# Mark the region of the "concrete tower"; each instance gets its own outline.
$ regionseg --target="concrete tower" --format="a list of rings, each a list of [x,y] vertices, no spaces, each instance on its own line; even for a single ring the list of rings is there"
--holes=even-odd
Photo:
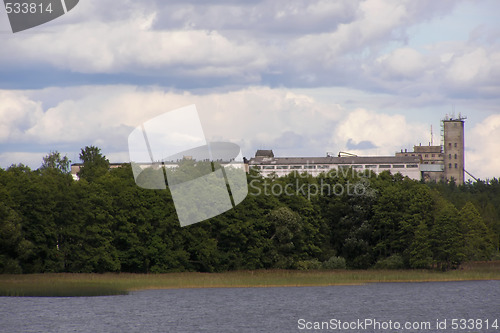
[[[448,116],[442,121],[443,127],[443,143],[444,165],[444,174],[446,179],[449,180],[454,179],[457,185],[462,185],[464,182],[464,120],[467,118],[459,116],[458,118],[448,118]]]

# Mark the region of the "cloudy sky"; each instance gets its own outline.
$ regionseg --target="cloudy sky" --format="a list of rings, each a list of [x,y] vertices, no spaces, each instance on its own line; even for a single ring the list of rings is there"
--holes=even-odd
[[[140,1],[83,0],[64,16],[39,27],[13,34],[3,7],[0,12],[0,168],[23,162],[36,170],[47,153],[57,150],[77,162],[80,149],[88,145],[97,145],[112,162],[128,161],[127,138],[135,127],[165,112],[192,104],[196,105],[208,140],[224,140],[240,144],[244,156],[252,157],[257,149],[273,149],[278,156],[324,156],[326,152],[347,151],[363,155],[392,155],[398,150],[430,142],[432,125],[435,145],[440,143],[440,120],[447,114],[466,115],[466,170],[483,179],[500,176],[500,3],[496,0],[337,0],[250,0],[240,1],[218,0],[146,0]]]

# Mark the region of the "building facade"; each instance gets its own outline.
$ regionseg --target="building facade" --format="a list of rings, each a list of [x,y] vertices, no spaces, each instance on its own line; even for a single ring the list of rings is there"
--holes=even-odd
[[[443,120],[444,136],[443,152],[444,158],[444,170],[445,178],[449,180],[454,179],[456,183],[460,185],[464,183],[464,118],[460,117],[457,119],[447,119]]]
[[[420,158],[420,164],[421,178],[427,181],[439,181],[445,179],[444,172],[444,164],[442,148],[441,146],[423,146],[419,145],[414,147],[412,152],[403,151],[396,153],[396,156],[414,156]]]
[[[414,146],[413,152],[402,151],[396,154],[396,156],[419,156],[421,160],[421,164],[420,169],[422,173],[422,178],[427,181],[454,180],[457,185],[463,185],[464,181],[465,165],[464,123],[466,118],[460,115],[456,118],[447,116],[441,121],[442,135],[442,144],[439,146],[428,145],[430,146]]]
[[[274,175],[281,177],[293,172],[301,173],[305,172],[313,176],[317,176],[321,173],[327,173],[333,170],[337,172],[343,169],[350,169],[361,172],[367,170],[371,172],[378,173],[385,171],[389,171],[392,173],[399,173],[412,179],[421,180],[420,163],[420,158],[413,156],[372,156],[366,157],[350,156],[332,157],[334,156],[318,157],[274,157],[273,151],[257,151],[256,155],[248,161],[248,167],[255,169],[260,172],[262,176],[267,177]],[[271,152],[266,155],[261,152]]]
[[[464,122],[466,118],[460,116],[456,118],[446,116],[442,121],[442,145],[436,146],[431,143],[427,146],[418,145],[413,147],[413,151],[402,150],[393,156],[369,156],[365,157],[353,156],[341,156],[335,157],[327,155],[326,157],[275,157],[272,150],[258,150],[255,156],[248,161],[248,167],[256,169],[265,177],[272,175],[283,176],[291,172],[307,173],[316,176],[323,172],[345,168],[351,168],[358,171],[369,170],[378,173],[389,170],[392,174],[399,173],[412,179],[429,181],[454,180],[457,185],[462,185],[464,181]]]

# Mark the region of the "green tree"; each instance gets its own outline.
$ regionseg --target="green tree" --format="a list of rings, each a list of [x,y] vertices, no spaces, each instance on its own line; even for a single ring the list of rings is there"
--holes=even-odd
[[[11,208],[0,202],[0,273],[22,273],[20,262],[29,258],[32,254],[32,250],[33,246],[31,242],[27,241],[23,236],[21,224],[21,217]]]
[[[75,194],[78,199],[78,212],[73,216],[71,226],[71,232],[68,236],[66,248],[66,259],[68,262],[65,268],[70,272],[114,272],[120,270],[119,254],[113,244],[114,219],[112,213],[112,206],[113,198],[106,190],[103,185],[98,183],[76,182]]]
[[[433,218],[434,208],[434,200],[429,189],[426,185],[407,178],[397,180],[397,176],[393,176],[391,181],[383,180],[377,180],[377,186],[379,194],[374,209],[373,223],[374,227],[374,238],[377,240],[374,249],[380,261],[397,253],[402,256],[405,267],[410,267],[410,247],[414,239],[416,230],[421,222],[430,225]]]
[[[49,169],[53,169],[58,170],[63,173],[69,173],[70,171],[70,164],[71,162],[66,155],[62,157],[61,154],[57,151],[53,151],[55,152],[51,152],[43,158],[43,160],[42,165],[40,169],[44,170]]]
[[[409,259],[409,264],[411,268],[423,269],[431,267],[433,262],[431,246],[429,238],[430,235],[427,224],[423,221],[421,221],[417,228],[415,232],[414,238],[409,249],[410,258]]]
[[[494,247],[490,232],[481,217],[477,209],[471,202],[467,202],[460,212],[460,217],[462,232],[464,236],[464,252],[466,260],[489,260],[494,250]]]
[[[431,244],[434,258],[439,268],[443,270],[447,270],[453,268],[457,268],[464,259],[464,253],[463,236],[461,232],[459,213],[453,205],[443,199],[439,198],[435,214],[434,224],[431,231]]]
[[[38,171],[33,171],[23,165],[9,167],[5,175],[4,180],[9,191],[11,206],[21,218],[22,227],[24,238],[33,244],[33,255],[27,259],[20,262],[24,273],[53,272],[57,272],[61,270],[63,266],[57,245],[59,231],[57,227],[57,217],[63,205],[60,198],[67,194],[59,186],[58,180],[61,178],[68,179],[70,176],[59,173],[52,173],[48,176]],[[61,177],[55,177],[56,174]]]
[[[279,207],[270,212],[267,218],[271,224],[271,231],[272,235],[270,239],[274,241],[274,247],[271,253],[276,268],[292,268],[299,258],[304,236],[302,233],[302,221],[300,215],[294,212],[287,207]]]
[[[82,162],[82,166],[77,174],[80,179],[84,179],[91,183],[108,172],[109,168],[109,160],[101,153],[101,149],[94,146],[87,146],[81,150],[79,157]]]

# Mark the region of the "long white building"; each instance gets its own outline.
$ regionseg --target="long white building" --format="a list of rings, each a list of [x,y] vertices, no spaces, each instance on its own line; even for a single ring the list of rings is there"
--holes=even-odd
[[[332,170],[339,170],[343,168],[351,168],[356,171],[370,170],[377,174],[383,171],[389,171],[393,174],[399,173],[412,179],[418,180],[422,180],[421,165],[421,158],[418,156],[369,156],[365,157],[351,156],[346,156],[336,157],[332,156],[320,157],[275,157],[272,150],[258,150],[254,158],[248,159],[248,167],[256,169],[260,172],[262,176],[267,177],[274,173],[277,176],[284,176],[292,172],[307,173],[316,176],[323,172],[327,173]]]

